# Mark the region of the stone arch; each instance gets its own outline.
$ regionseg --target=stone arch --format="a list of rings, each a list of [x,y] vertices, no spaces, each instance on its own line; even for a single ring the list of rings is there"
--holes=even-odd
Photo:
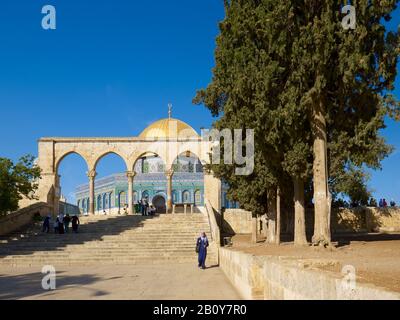
[[[90,170],[89,165],[90,161],[81,153],[77,151],[73,150],[72,151],[68,151],[64,153],[55,160],[55,174],[58,174],[59,169],[60,165],[64,159],[70,155],[75,154],[81,157],[85,162],[88,169],[89,170]]]
[[[114,151],[108,151],[101,153],[98,157],[97,155],[94,161],[92,170],[93,168],[95,171],[100,161],[107,156],[111,154],[115,155],[122,159],[126,167],[126,170],[129,171],[129,165],[127,160],[126,157],[121,154],[120,153],[113,150]]]
[[[193,142],[194,141],[191,141],[187,142],[181,142],[178,144],[177,151],[178,156],[188,151],[195,155],[199,160],[202,164],[204,166],[205,164],[209,164],[210,160],[209,158],[210,148],[208,143],[203,141],[199,141]]]
[[[182,156],[182,155],[187,157],[188,155],[198,159],[200,166],[201,164],[202,171],[203,173],[204,164],[201,160],[199,156],[195,153],[187,149],[179,153],[173,160],[171,164],[171,168],[172,170],[175,163],[178,159],[178,158]],[[196,173],[197,170],[195,170]],[[195,163],[194,165],[196,165]],[[196,167],[194,168],[196,169]]]
[[[142,152],[136,155],[133,162],[132,171],[135,171],[135,168],[137,163],[143,156],[147,155],[151,155],[156,156],[162,160],[166,169],[167,164],[164,158],[157,153],[153,151],[144,151],[146,152]]]

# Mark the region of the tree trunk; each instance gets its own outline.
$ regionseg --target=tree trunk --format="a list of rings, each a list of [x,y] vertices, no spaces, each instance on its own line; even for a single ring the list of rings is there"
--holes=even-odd
[[[264,236],[266,240],[268,236],[268,217],[267,213],[263,215],[262,224],[263,222],[263,236]]]
[[[268,230],[267,243],[275,243],[276,241],[276,200],[269,196],[268,201]]]
[[[280,193],[280,189],[278,186],[277,190],[276,209],[277,216],[276,214],[276,244],[280,244],[280,240],[281,222],[281,200]]]
[[[295,215],[294,238],[294,245],[307,245],[306,233],[305,214],[304,191],[304,183],[301,179],[293,178],[294,190]]]
[[[328,181],[327,158],[327,143],[326,124],[324,107],[322,101],[320,101],[314,105],[312,127],[314,141],[313,146],[314,159],[313,166],[314,205],[315,209],[315,215],[314,234],[312,239],[313,244],[326,246],[330,244],[329,213],[329,208],[328,204],[329,200],[328,193]]]
[[[253,214],[252,215],[252,234],[251,241],[252,243],[256,243],[257,241],[257,216]]]

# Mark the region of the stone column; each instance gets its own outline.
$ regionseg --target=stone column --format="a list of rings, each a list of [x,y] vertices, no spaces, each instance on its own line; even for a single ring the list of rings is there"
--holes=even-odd
[[[93,169],[87,173],[89,180],[89,215],[94,215],[95,213],[95,178],[97,174],[95,170]]]
[[[172,177],[174,172],[173,169],[169,169],[171,170],[166,171],[167,185],[167,196],[166,213],[168,213],[172,211]]]
[[[60,177],[57,173],[55,176],[54,190],[53,207],[53,213],[54,217],[58,216],[60,213],[60,204],[61,192],[60,181]]]
[[[133,199],[133,180],[136,173],[132,171],[128,171],[127,173],[128,181],[128,214],[134,214]]]

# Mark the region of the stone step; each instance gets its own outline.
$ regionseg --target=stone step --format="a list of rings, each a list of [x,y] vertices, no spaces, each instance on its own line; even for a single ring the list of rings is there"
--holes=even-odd
[[[172,263],[176,264],[185,263],[193,263],[193,267],[196,268],[197,266],[197,258],[167,258],[157,259],[152,257],[150,258],[139,258],[127,260],[115,259],[117,260],[106,260],[102,259],[96,260],[79,259],[56,261],[58,260],[48,261],[23,261],[4,263],[0,263],[4,267],[20,268],[33,267],[41,268],[45,265],[51,265],[55,267],[70,266],[88,266],[101,264],[104,265],[118,265],[155,264],[159,264]],[[217,265],[217,259],[207,259],[206,265]]]
[[[60,265],[133,264],[140,262],[152,263],[170,261],[176,263],[181,261],[196,263],[197,256],[194,250],[196,240],[200,233],[204,231],[209,234],[210,230],[208,218],[201,214],[179,214],[175,215],[164,215],[153,217],[131,216],[108,216],[82,217],[78,234],[70,233],[62,235],[52,233],[44,235],[41,231],[41,223],[37,223],[26,230],[16,232],[7,237],[0,237],[0,265],[23,267],[31,265],[41,266],[45,264]],[[210,247],[208,253],[208,261],[217,260],[217,252],[210,238]]]
[[[36,238],[42,240],[57,240],[70,239],[91,238],[96,237],[98,238],[108,236],[139,236],[148,235],[160,237],[165,238],[169,238],[174,237],[178,235],[185,236],[199,236],[201,231],[196,230],[177,232],[173,232],[173,230],[166,232],[162,232],[155,230],[147,230],[138,230],[134,232],[130,232],[116,233],[115,234],[109,233],[86,232],[82,231],[77,234],[70,233],[59,235],[61,234],[43,234],[33,235],[28,238],[9,239],[8,242],[21,241],[25,240],[30,241]],[[5,243],[5,241],[2,242]]]
[[[100,252],[95,252],[90,254],[86,253],[65,253],[61,252],[50,254],[23,255],[0,257],[0,263],[7,261],[21,261],[19,260],[39,261],[56,259],[57,260],[77,258],[88,259],[88,260],[97,259],[125,259],[145,257],[196,257],[197,255],[194,250],[186,251],[174,251],[157,251],[149,252],[145,251],[141,252],[133,252],[128,255],[126,253],[116,254],[118,253],[113,254]],[[216,255],[211,253],[210,253],[207,257],[212,257]]]
[[[196,257],[196,254],[192,253],[192,251],[188,252],[183,252],[179,251],[175,252],[174,251],[166,252],[158,251],[160,252],[141,252],[133,253],[129,255],[123,254],[118,255],[116,254],[113,255],[107,254],[94,253],[90,255],[88,254],[78,254],[80,253],[72,254],[61,254],[45,255],[41,255],[11,256],[7,256],[0,259],[0,264],[4,261],[15,261],[19,260],[40,261],[56,259],[59,260],[76,258],[80,258],[89,260],[96,259],[102,259],[106,260],[111,259],[122,259],[148,257],[160,258],[161,257]],[[209,257],[215,256],[210,254]]]
[[[196,257],[197,255],[194,250],[184,251],[179,250],[175,251],[174,250],[161,252],[160,250],[151,252],[149,251],[137,252],[133,252],[128,255],[127,256],[125,252],[120,254],[111,254],[106,252],[80,253],[77,252],[75,253],[55,252],[51,254],[47,254],[41,253],[42,254],[17,255],[13,255],[2,257],[0,259],[0,263],[6,261],[29,260],[34,260],[38,261],[56,259],[58,260],[75,258],[90,259],[88,260],[95,259],[125,259],[141,257]],[[210,253],[207,257],[212,257],[216,255],[214,253]]]
[[[112,243],[108,242],[104,242],[80,244],[61,244],[55,245],[47,243],[47,244],[42,243],[26,245],[26,246],[21,245],[15,246],[10,246],[6,248],[0,248],[0,252],[12,250],[35,250],[41,249],[45,250],[59,248],[77,248],[77,247],[90,249],[99,247],[106,248],[104,247],[115,248],[132,248],[130,249],[139,248],[152,246],[159,247],[166,247],[173,246],[171,247],[191,246],[195,246],[195,241],[166,242],[144,241],[140,243],[122,243],[118,242]]]
[[[10,255],[10,254],[14,255],[29,254],[37,252],[42,252],[48,254],[52,254],[56,252],[85,252],[89,253],[94,252],[108,252],[112,253],[125,252],[139,252],[144,251],[148,252],[153,251],[163,251],[161,250],[170,251],[194,251],[194,245],[183,245],[181,246],[170,246],[146,247],[126,248],[104,247],[78,247],[72,248],[72,247],[60,249],[52,250],[31,250],[22,248],[19,250],[1,251],[0,256],[5,255]]]

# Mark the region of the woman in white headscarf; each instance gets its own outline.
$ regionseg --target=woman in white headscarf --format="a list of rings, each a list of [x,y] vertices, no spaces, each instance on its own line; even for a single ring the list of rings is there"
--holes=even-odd
[[[198,253],[198,267],[203,269],[207,268],[205,266],[205,264],[207,253],[207,248],[209,245],[209,243],[206,235],[205,232],[202,232],[200,236],[197,240],[196,246],[196,250]]]

